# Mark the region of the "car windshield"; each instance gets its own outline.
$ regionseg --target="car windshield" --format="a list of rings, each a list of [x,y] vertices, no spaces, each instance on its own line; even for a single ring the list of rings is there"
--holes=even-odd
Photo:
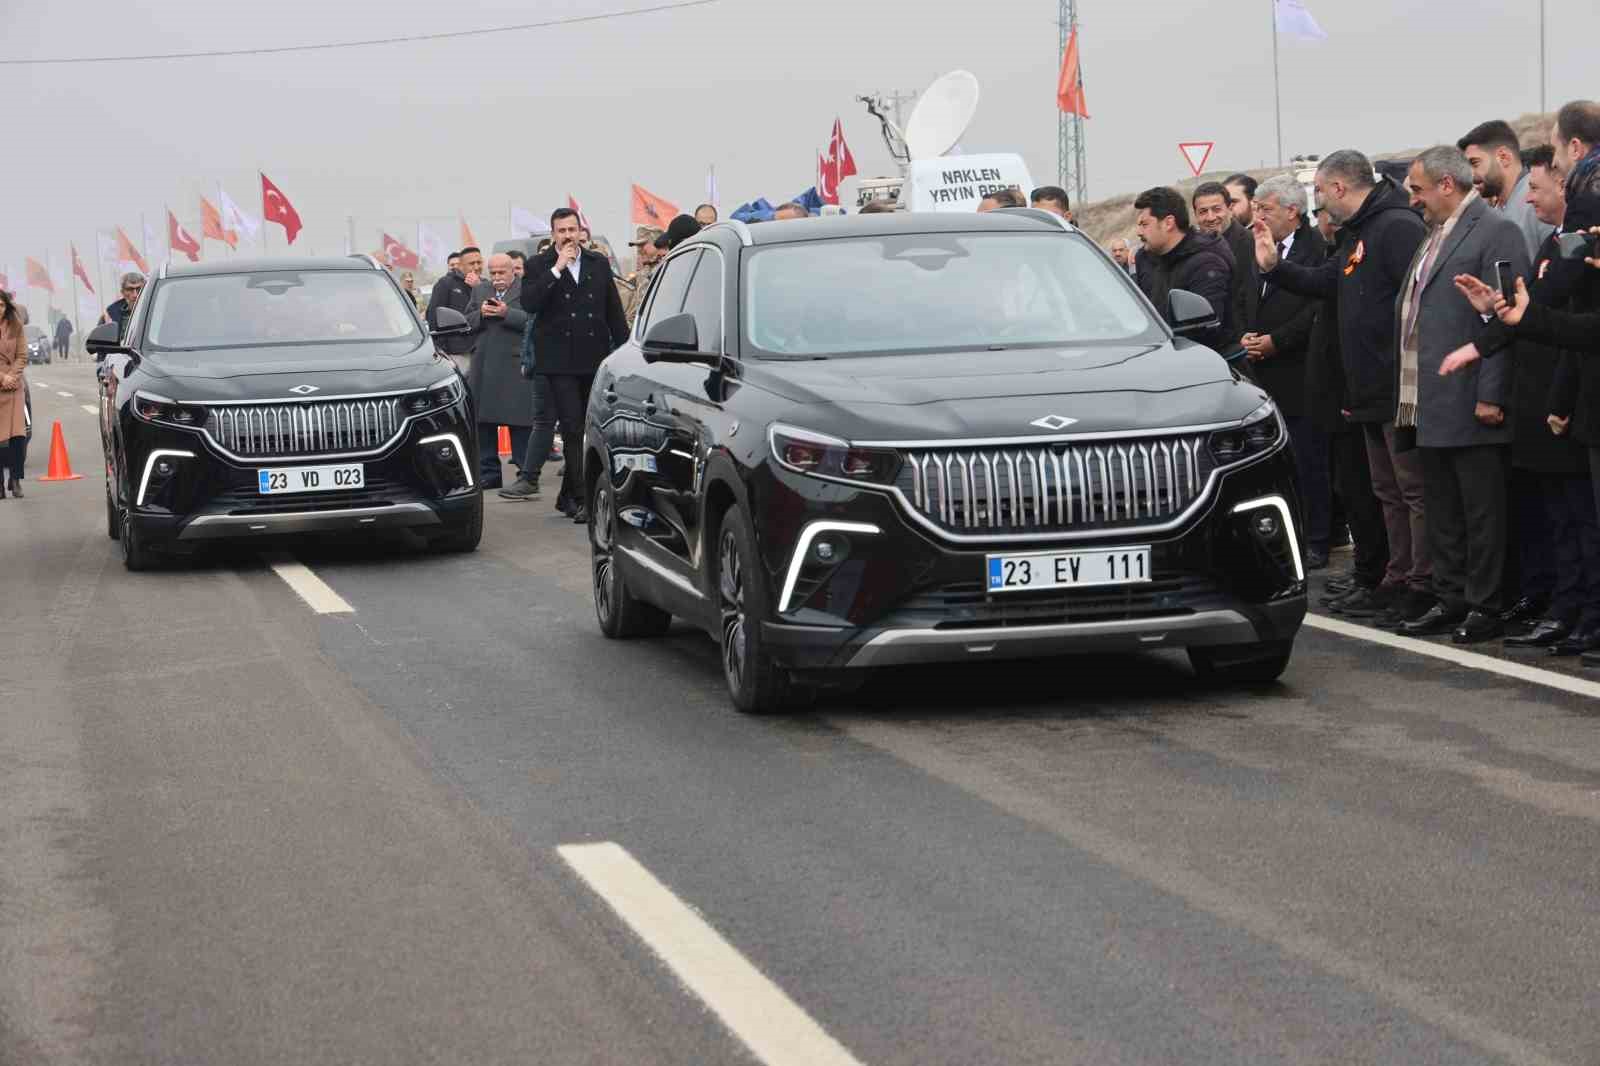
[[[188,350],[416,339],[420,336],[414,317],[388,278],[375,272],[344,270],[298,270],[209,275],[165,279],[156,286],[146,342],[151,349]]]
[[[769,246],[752,253],[745,273],[744,332],[757,354],[773,358],[812,358],[842,355],[1115,343],[1160,343],[1165,333],[1128,284],[1085,238],[1065,234],[1008,232],[877,236]]]

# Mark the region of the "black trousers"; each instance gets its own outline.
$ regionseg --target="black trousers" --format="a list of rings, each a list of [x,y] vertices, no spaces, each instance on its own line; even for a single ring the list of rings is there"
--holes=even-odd
[[[6,441],[0,441],[0,468],[4,468],[7,480],[23,481],[28,442],[27,436],[18,436]]]
[[[1373,490],[1365,436],[1360,426],[1334,433],[1330,438],[1334,484],[1350,531],[1354,552],[1354,578],[1362,586],[1375,587],[1381,583],[1389,564],[1389,545],[1382,509]]]
[[[1494,613],[1503,609],[1503,585],[1508,528],[1507,497],[1509,445],[1486,445],[1456,448],[1418,447],[1423,473],[1428,547],[1432,562],[1434,591],[1440,600],[1450,609],[1471,609]]]
[[[1526,597],[1541,605],[1551,603],[1558,577],[1556,570],[1557,548],[1546,495],[1548,475],[1514,467],[1510,476],[1507,568],[1507,599]]]
[[[1299,478],[1304,514],[1303,542],[1308,548],[1327,553],[1331,536],[1332,489],[1327,436],[1310,418],[1302,415],[1285,416],[1284,420],[1292,443]]]
[[[555,423],[559,422],[563,444],[564,472],[561,494],[575,504],[586,504],[582,482],[583,434],[587,407],[593,380],[593,375],[556,375],[536,374],[534,426],[522,475],[532,482],[538,480],[553,443]]]
[[[1580,474],[1541,474],[1541,481],[1550,537],[1554,581],[1547,615],[1584,629],[1600,628],[1600,513],[1596,509],[1595,491],[1588,475]]]
[[[502,482],[501,460],[498,449],[499,425],[481,422],[476,427],[479,456],[479,479],[489,488]],[[527,426],[508,426],[511,439],[511,463],[517,466],[530,438],[531,429]]]

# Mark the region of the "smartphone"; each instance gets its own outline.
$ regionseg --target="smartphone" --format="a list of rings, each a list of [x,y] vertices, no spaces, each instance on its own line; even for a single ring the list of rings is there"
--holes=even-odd
[[[1557,239],[1560,258],[1570,260],[1577,260],[1594,257],[1595,237],[1585,232],[1562,233]]]
[[[1516,278],[1511,261],[1501,260],[1494,263],[1494,267],[1498,286],[1503,297],[1509,306],[1516,307]]]

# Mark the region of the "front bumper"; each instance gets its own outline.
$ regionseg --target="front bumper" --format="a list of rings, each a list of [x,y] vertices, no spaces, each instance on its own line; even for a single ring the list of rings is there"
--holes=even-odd
[[[1307,610],[1303,563],[1298,554],[1299,505],[1291,453],[1286,447],[1252,464],[1223,473],[1208,502],[1182,528],[1158,535],[1113,529],[1087,540],[954,546],[910,521],[892,497],[779,472],[758,481],[761,549],[776,611],[761,626],[765,645],[779,663],[796,670],[825,670],[936,662],[965,661],[1292,641]],[[1152,579],[1144,584],[990,594],[984,580],[987,553],[1007,551],[1078,551],[1149,545]],[[820,537],[831,537],[842,560],[828,567],[803,554]],[[1278,534],[1264,536],[1255,520],[1264,512],[1277,518]]]

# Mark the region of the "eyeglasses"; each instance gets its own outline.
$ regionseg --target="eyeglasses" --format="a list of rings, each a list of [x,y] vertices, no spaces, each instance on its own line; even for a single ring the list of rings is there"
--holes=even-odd
[[[123,293],[141,293],[144,286],[129,286],[122,289]]]

